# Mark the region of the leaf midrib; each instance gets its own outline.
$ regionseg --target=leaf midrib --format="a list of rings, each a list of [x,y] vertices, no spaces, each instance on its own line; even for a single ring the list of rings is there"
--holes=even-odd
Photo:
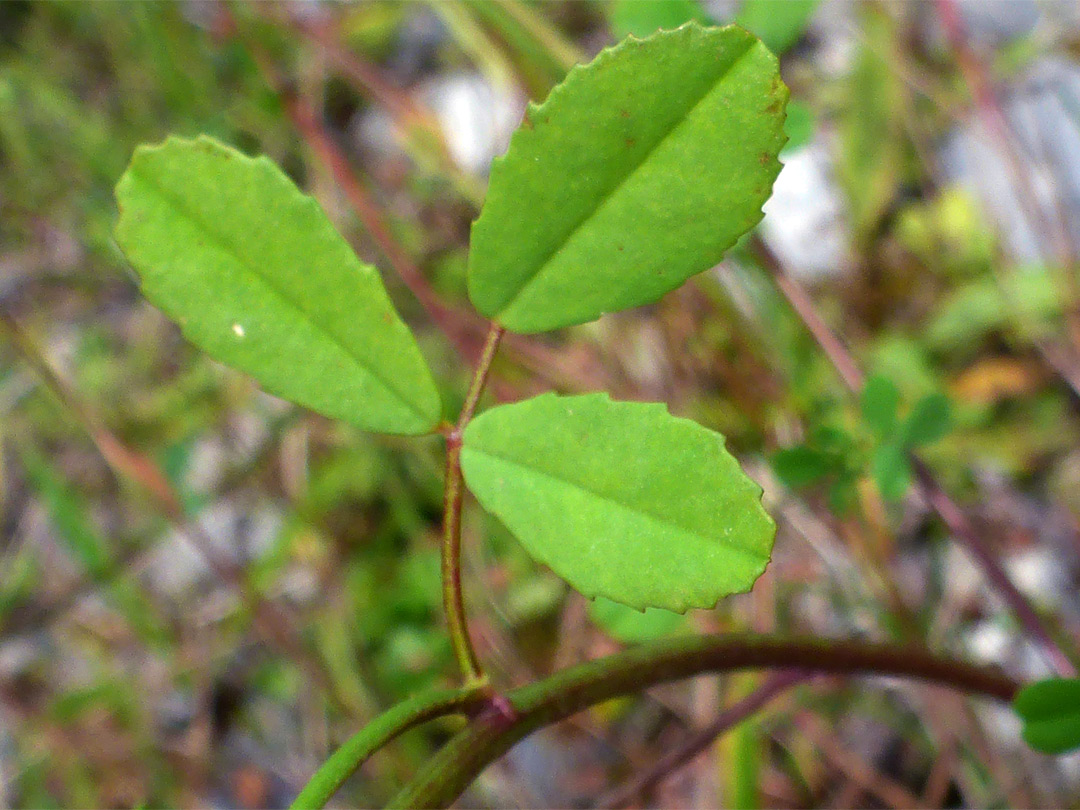
[[[334,331],[322,325],[312,312],[297,303],[285,292],[277,287],[251,264],[228,238],[209,225],[190,207],[181,199],[167,191],[165,187],[141,171],[133,164],[129,170],[131,176],[155,192],[184,218],[208,235],[215,246],[234,259],[243,268],[286,306],[296,312],[319,333],[323,334],[347,356],[357,368],[372,378],[425,424],[429,424],[432,420],[423,413],[393,385],[379,373],[364,363]]]
[[[499,307],[497,318],[506,313],[531,285],[535,283],[544,270],[567,246],[573,239],[650,159],[657,150],[682,127],[693,113],[711,94],[717,86],[724,82],[737,65],[747,56],[758,42],[751,37],[742,52],[730,63],[723,73],[716,77],[682,114],[676,123],[651,145],[634,165],[607,190],[600,195],[591,207],[537,264],[535,268],[507,301]]]
[[[758,554],[752,550],[735,544],[730,539],[718,535],[714,537],[686,527],[672,521],[668,518],[642,509],[634,508],[588,486],[560,477],[553,473],[530,466],[505,456],[471,447],[466,443],[462,450],[475,453],[519,470],[531,473],[569,488],[577,489],[600,501],[665,528],[707,542],[714,541],[733,551],[758,561],[770,559],[768,554]]]

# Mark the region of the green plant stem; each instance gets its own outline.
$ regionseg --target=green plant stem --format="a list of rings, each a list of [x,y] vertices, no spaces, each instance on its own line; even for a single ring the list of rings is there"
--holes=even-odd
[[[452,430],[447,442],[441,570],[444,608],[453,650],[466,683],[484,682],[485,676],[469,637],[461,584],[460,556],[461,516],[463,496],[463,484],[460,466],[461,439],[454,439]]]
[[[461,433],[474,414],[487,381],[491,366],[502,338],[505,333],[505,329],[497,324],[491,323],[471,385],[462,408],[456,428],[457,432]]]
[[[464,405],[457,422],[446,434],[447,456],[445,480],[444,513],[442,549],[442,582],[444,606],[453,649],[466,684],[486,684],[486,677],[477,657],[468,633],[461,582],[460,548],[461,540],[461,517],[464,489],[460,461],[460,457],[463,432],[474,413],[486,383],[490,369],[505,329],[492,322]]]
[[[1020,685],[996,671],[938,657],[921,648],[826,640],[785,640],[749,635],[691,637],[655,642],[558,672],[545,680],[513,690],[501,701],[493,701],[431,758],[391,802],[392,807],[444,807],[453,802],[484,769],[532,731],[553,724],[584,709],[616,697],[635,694],[658,684],[704,674],[767,668],[799,669],[807,673],[903,676],[1009,702]]]
[[[291,810],[315,810],[323,807],[340,787],[371,755],[404,732],[416,726],[441,716],[456,714],[467,714],[487,701],[489,696],[486,690],[473,688],[461,688],[423,693],[402,702],[375,718],[335,751],[319,768],[292,803]]]

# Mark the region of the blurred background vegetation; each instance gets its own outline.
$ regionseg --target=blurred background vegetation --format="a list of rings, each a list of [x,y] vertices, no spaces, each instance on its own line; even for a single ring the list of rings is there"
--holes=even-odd
[[[609,2],[106,3],[6,1],[0,16],[0,804],[25,807],[284,806],[333,747],[378,711],[422,688],[453,683],[455,669],[441,614],[437,539],[441,502],[441,442],[369,436],[279,402],[182,342],[176,328],[144,300],[110,233],[117,214],[111,190],[137,144],[202,132],[275,160],[320,202],[360,255],[378,266],[399,309],[414,327],[454,414],[483,334],[463,292],[470,223],[482,200],[486,173],[531,99],[540,101],[569,68],[619,38],[695,20],[740,21],[777,51],[792,94],[785,163],[764,223],[721,265],[652,306],[551,335],[510,341],[494,370],[493,395],[508,401],[554,388],[657,401],[720,432],[760,484],[780,527],[774,561],[753,592],[686,617],[586,601],[530,560],[497,521],[466,505],[466,585],[479,652],[501,687],[661,634],[736,630],[916,641],[942,652],[998,665],[1022,680],[1046,674],[1048,666],[913,489],[904,451],[914,445],[1070,650],[1080,638],[1080,291],[1080,10],[1074,2],[860,2],[788,0]],[[749,676],[681,684],[597,709],[521,743],[461,800],[464,806],[582,806],[621,801],[670,806],[1020,806],[1080,804],[1080,758],[1042,758],[1024,749],[1009,711],[912,684],[814,681],[791,691],[644,796],[608,794],[760,681]],[[852,399],[761,263],[781,263],[875,380],[876,401]],[[373,760],[339,797],[341,805],[382,803],[454,728],[449,719],[408,735]]]

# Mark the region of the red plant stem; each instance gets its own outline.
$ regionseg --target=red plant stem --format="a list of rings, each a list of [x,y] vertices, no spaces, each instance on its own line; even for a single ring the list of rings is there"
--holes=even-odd
[[[330,27],[302,19],[297,14],[286,14],[285,21],[299,34],[317,46],[318,50],[333,65],[334,69],[355,86],[363,89],[365,95],[386,109],[394,119],[405,127],[415,127],[427,130],[436,143],[441,143],[441,134],[437,123],[428,110],[417,104],[407,92],[396,86],[377,66],[362,59],[340,44]]]
[[[408,89],[400,87],[377,65],[365,59],[340,42],[333,23],[313,23],[288,12],[276,14],[272,9],[267,15],[316,47],[335,73],[349,83],[361,96],[386,110],[405,139],[407,152],[414,153],[424,162],[432,161],[434,169],[446,179],[462,197],[477,207],[481,205],[484,192],[482,180],[462,170],[451,157],[437,119],[428,108],[418,103]]]
[[[474,413],[486,383],[490,368],[505,330],[497,324],[492,323],[468,393],[457,423],[446,432],[447,455],[445,481],[443,534],[441,566],[444,607],[453,648],[460,668],[467,684],[485,682],[486,678],[474,649],[468,632],[461,580],[460,549],[461,541],[461,518],[464,490],[460,459],[463,432]]]
[[[352,49],[343,45],[333,22],[308,20],[290,10],[278,10],[268,5],[264,11],[266,16],[315,47],[326,60],[334,72],[350,84],[361,96],[386,110],[400,131],[410,138],[415,134],[420,135],[426,156],[435,160],[441,173],[455,184],[457,188],[469,201],[479,205],[483,195],[483,185],[471,175],[464,174],[451,157],[437,119],[428,108],[417,102],[409,90],[400,86],[379,66],[363,58]]]
[[[853,392],[858,393],[862,389],[864,382],[864,375],[852,356],[838,336],[834,334],[817,312],[814,303],[803,287],[785,273],[772,253],[762,244],[759,251],[767,267],[772,273],[775,283],[832,364],[846,386]]]
[[[937,482],[930,470],[916,454],[909,453],[919,491],[945,524],[953,536],[972,556],[996,591],[1005,601],[1031,639],[1039,644],[1056,672],[1064,677],[1077,674],[1075,666],[1052,635],[1030,603],[1012,582],[960,507],[954,502]],[[787,274],[777,258],[761,241],[756,240],[755,250],[761,263],[771,274],[780,290],[834,366],[846,386],[856,395],[861,391],[864,376],[854,358],[821,317],[805,288]]]
[[[459,436],[473,416],[487,381],[494,358],[506,330],[493,321],[490,325],[474,376],[461,411],[458,422],[454,430]]]
[[[652,765],[615,790],[601,797],[595,806],[599,808],[618,808],[632,803],[636,798],[653,790],[661,782],[709,748],[715,740],[732,728],[767,705],[774,699],[799,683],[809,679],[810,675],[798,670],[781,670],[769,676],[761,686],[721,712],[711,723],[693,734],[676,748],[664,755]]]

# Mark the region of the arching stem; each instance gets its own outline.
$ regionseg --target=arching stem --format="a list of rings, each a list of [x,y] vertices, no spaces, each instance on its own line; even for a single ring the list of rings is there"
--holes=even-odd
[[[491,698],[486,690],[477,688],[463,688],[423,693],[396,705],[365,726],[333,753],[316,772],[291,805],[291,810],[319,810],[329,801],[348,777],[352,774],[374,753],[407,730],[438,717],[453,714],[466,714],[487,702]]]
[[[445,807],[452,803],[485,768],[531,732],[557,722],[591,706],[621,696],[635,694],[658,684],[703,674],[767,668],[796,669],[809,673],[903,676],[1001,700],[1011,700],[1019,685],[993,670],[941,658],[920,648],[825,640],[783,640],[751,635],[693,637],[655,642],[562,671],[542,681],[513,690],[500,703],[492,702],[428,761],[391,803],[392,807]]]

